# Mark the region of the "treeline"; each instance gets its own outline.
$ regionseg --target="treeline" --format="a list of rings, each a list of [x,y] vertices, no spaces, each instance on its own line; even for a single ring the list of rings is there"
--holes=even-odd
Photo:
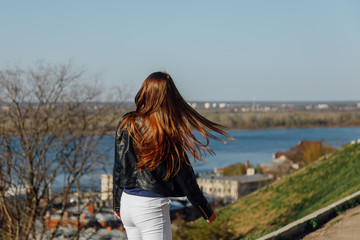
[[[204,116],[209,119],[232,129],[254,129],[277,128],[293,128],[316,127],[341,127],[360,126],[360,112],[283,112],[275,113],[277,112],[265,113],[220,113],[203,113]]]
[[[224,168],[223,172],[223,176],[235,176],[242,175],[246,174],[247,170],[247,168],[245,164],[239,163],[235,163],[237,164],[233,164]],[[259,166],[250,166],[250,167],[255,169],[256,173],[261,173],[263,172],[261,167]]]

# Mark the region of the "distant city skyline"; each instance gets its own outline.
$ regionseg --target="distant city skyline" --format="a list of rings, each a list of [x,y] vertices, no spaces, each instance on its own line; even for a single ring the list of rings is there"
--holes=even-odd
[[[329,101],[360,101],[360,2],[355,0],[281,1],[172,1],[69,1],[0,1],[1,52],[0,57],[1,70],[17,65],[23,67],[32,66],[36,61],[41,60],[55,64],[67,63],[71,59],[76,67],[83,68],[90,73],[100,73],[105,89],[117,87],[127,89],[130,100],[133,99],[142,82],[152,71],[167,71],[173,78],[181,93],[187,101],[304,101],[324,102]]]

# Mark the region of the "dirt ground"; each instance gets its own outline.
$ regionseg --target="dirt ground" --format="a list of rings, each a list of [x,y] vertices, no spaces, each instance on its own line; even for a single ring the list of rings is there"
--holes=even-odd
[[[360,240],[360,206],[350,209],[331,220],[327,223],[321,228],[303,238],[302,240]]]

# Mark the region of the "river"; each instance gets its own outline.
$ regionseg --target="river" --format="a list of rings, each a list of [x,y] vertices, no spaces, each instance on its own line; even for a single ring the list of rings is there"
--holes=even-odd
[[[216,154],[215,156],[207,156],[204,163],[197,163],[195,170],[197,172],[202,172],[212,170],[215,168],[224,167],[238,162],[245,163],[248,159],[251,165],[255,165],[271,161],[274,153],[280,151],[286,151],[291,147],[297,145],[299,141],[306,140],[324,141],[325,143],[337,148],[349,142],[360,138],[360,127],[348,127],[344,128],[312,128],[290,129],[273,129],[251,130],[231,130],[227,132],[234,138],[236,142],[225,144],[215,141],[210,141],[210,146]],[[90,176],[84,176],[80,184],[85,188],[88,188],[90,182],[94,189],[100,190],[100,176],[104,173],[112,173],[114,150],[114,136],[111,133],[102,140],[99,147],[108,149],[108,156],[104,165],[99,166],[96,172]],[[61,177],[59,177],[56,185],[61,183]]]
[[[209,170],[218,167],[224,167],[239,162],[245,163],[247,159],[252,164],[260,164],[264,162],[272,161],[272,157],[275,152],[282,151],[286,151],[291,147],[297,145],[300,141],[305,140],[324,141],[325,143],[337,148],[353,140],[356,140],[360,138],[360,127],[348,127],[346,128],[312,128],[290,129],[277,129],[255,130],[233,130],[228,132],[236,139],[235,143],[225,145],[218,142],[212,142],[211,146],[217,155],[207,158],[205,163],[198,166],[198,170]]]

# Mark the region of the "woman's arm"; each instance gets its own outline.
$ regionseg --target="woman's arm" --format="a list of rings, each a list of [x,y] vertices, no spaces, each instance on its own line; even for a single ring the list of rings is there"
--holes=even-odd
[[[121,180],[121,176],[122,166],[121,162],[123,151],[124,146],[123,137],[123,131],[120,132],[119,136],[118,131],[116,128],[115,141],[115,155],[114,159],[113,176],[113,206],[114,212],[120,213],[120,202],[123,190],[124,189],[120,186]],[[120,126],[121,120],[117,128]]]
[[[180,169],[176,176],[174,177],[176,181],[179,185],[182,190],[192,204],[201,214],[203,218],[210,222],[214,221],[216,217],[211,207],[197,183],[195,175],[192,166],[184,162],[182,162]]]

